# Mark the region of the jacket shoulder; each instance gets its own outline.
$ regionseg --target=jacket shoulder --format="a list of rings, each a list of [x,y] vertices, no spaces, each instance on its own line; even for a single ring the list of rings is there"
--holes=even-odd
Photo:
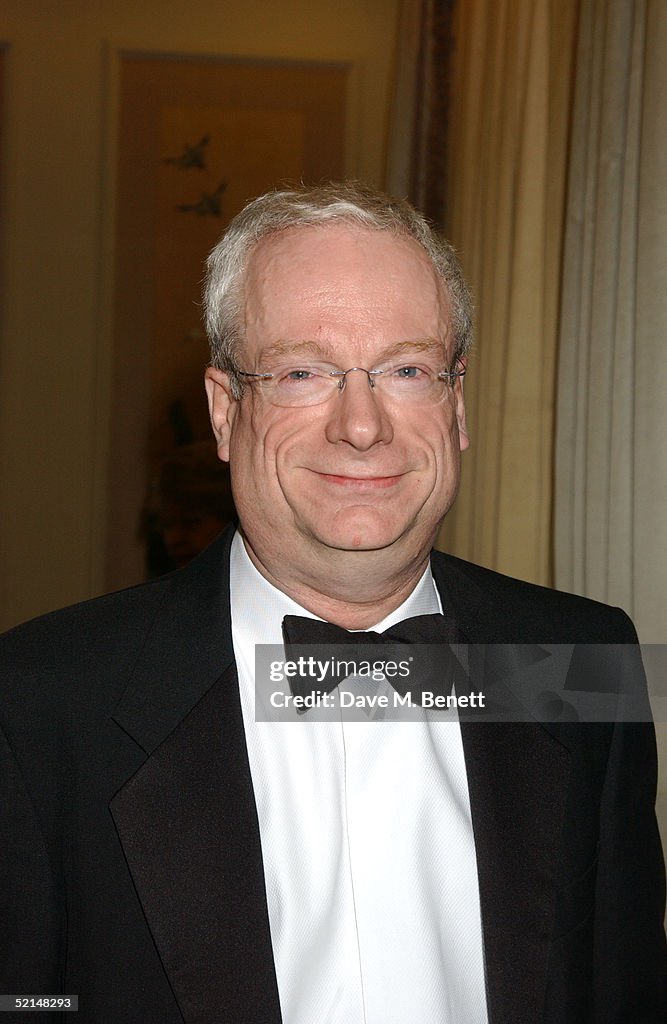
[[[200,616],[195,602],[215,602],[220,591],[227,588],[229,547],[235,530],[229,529],[186,567],[150,581],[66,607],[39,617],[16,627],[0,637],[0,666],[4,659],[20,659],[29,664],[40,663],[42,667],[56,663],[70,667],[78,660],[99,662],[101,658],[114,660],[125,655],[131,657],[142,644],[155,623],[163,619],[162,629],[172,633],[181,619],[188,616],[197,622]]]
[[[16,715],[25,721],[33,712],[36,718],[44,719],[45,709],[51,709],[54,727],[63,714],[80,715],[82,723],[96,708],[109,707],[120,698],[134,665],[171,586],[169,576],[159,580],[93,599],[44,615],[16,627],[0,637],[0,676],[3,693],[3,717]]]
[[[136,641],[148,627],[163,601],[170,584],[170,576],[91,599],[42,615],[17,626],[0,636],[0,657],[28,654],[41,656],[40,660],[51,661],[64,653],[71,662],[73,657],[104,645],[110,648],[115,646],[126,647]]]
[[[211,661],[224,660],[231,642],[228,588],[228,556],[233,530],[225,533],[185,568],[149,582],[65,608],[16,627],[0,639],[0,668],[5,708],[23,706],[50,707],[59,713],[61,705],[97,714],[116,705],[139,664],[150,662],[154,673],[189,675]]]
[[[434,576],[445,602],[451,600],[454,614],[462,614],[474,624],[477,642],[621,644],[637,642],[637,636],[631,620],[623,610],[586,598],[526,582],[441,552],[432,552],[432,567]]]

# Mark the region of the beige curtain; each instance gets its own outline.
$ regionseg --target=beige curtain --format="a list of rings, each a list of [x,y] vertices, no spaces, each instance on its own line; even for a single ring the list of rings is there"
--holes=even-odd
[[[667,305],[667,8],[664,0],[583,0],[579,44],[564,266],[557,430],[555,562],[557,586],[622,606],[631,613],[644,643],[663,643],[667,638]],[[656,722],[661,765],[657,805],[665,845],[667,841],[667,724]],[[658,677],[659,690],[664,694],[665,680]]]
[[[459,249],[476,298],[478,339],[466,384],[472,448],[464,457],[463,483],[457,504],[442,526],[441,547],[504,572],[544,584],[552,582],[551,535],[554,386],[571,72],[577,0],[470,0],[457,6],[449,128],[449,160],[446,231]]]
[[[397,57],[387,168],[388,190],[393,194],[408,196],[417,207],[441,227],[444,221],[447,192],[447,178],[448,116],[452,67],[453,32],[456,0],[403,0],[399,7]]]
[[[663,0],[583,0],[579,43],[564,267],[557,431],[555,566],[558,586],[625,607],[634,617],[644,642],[663,642],[667,637],[667,344],[667,112],[667,6]]]

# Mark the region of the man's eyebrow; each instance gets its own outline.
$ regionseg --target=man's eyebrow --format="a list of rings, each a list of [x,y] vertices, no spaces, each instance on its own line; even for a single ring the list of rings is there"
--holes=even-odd
[[[327,360],[333,363],[337,363],[337,354],[331,346],[315,340],[291,341],[277,341],[261,353],[261,361],[270,361],[287,356],[313,355]],[[407,354],[428,353],[444,354],[446,350],[444,339],[428,338],[397,342],[378,353],[373,362],[378,363]]]
[[[320,342],[312,340],[294,341],[285,340],[276,342],[262,351],[261,355],[262,361],[267,360],[272,360],[286,356],[297,356],[303,354],[313,355],[329,359],[334,359],[334,353],[330,346],[324,345]]]
[[[446,349],[444,340],[433,338],[426,338],[415,340],[398,342],[384,350],[377,356],[377,360],[384,360],[405,354],[432,353],[444,354]]]

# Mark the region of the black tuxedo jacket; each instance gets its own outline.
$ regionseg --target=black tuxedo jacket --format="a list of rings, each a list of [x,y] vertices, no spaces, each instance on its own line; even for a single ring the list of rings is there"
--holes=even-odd
[[[2,700],[0,714],[0,992],[79,995],[78,1024],[279,1024],[281,1019],[267,911],[260,841],[231,643],[228,574],[229,532],[186,569],[145,585],[47,616],[8,633],[0,645]],[[645,725],[552,724],[489,724],[462,724],[476,847],[491,1024],[665,1024],[667,1014],[663,863],[653,810],[656,764],[652,727]],[[433,570],[446,610],[470,643],[621,643],[635,639],[629,620],[617,610],[511,580],[447,556],[433,554]],[[21,1012],[4,1020],[45,1021],[45,1016]]]

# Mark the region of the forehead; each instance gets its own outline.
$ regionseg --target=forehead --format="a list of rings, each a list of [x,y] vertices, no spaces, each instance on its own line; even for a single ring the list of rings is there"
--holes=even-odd
[[[340,222],[323,226],[289,229],[262,240],[253,252],[248,265],[245,294],[246,345],[255,350],[280,342],[319,341],[324,346],[338,346],[344,342],[374,344],[438,338],[444,340],[447,333],[448,305],[445,289],[423,248],[415,240]]]

